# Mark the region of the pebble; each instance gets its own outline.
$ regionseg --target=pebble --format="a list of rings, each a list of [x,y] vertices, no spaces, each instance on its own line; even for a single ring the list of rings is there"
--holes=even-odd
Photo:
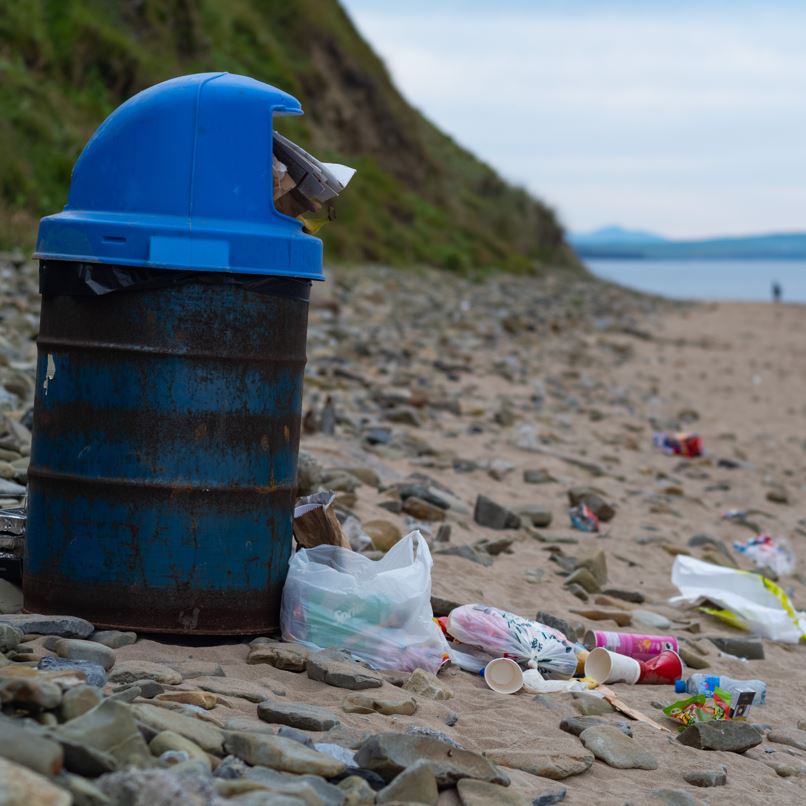
[[[457,785],[457,793],[461,802],[462,806],[489,806],[493,803],[497,806],[526,806],[530,802],[510,788],[487,782],[470,779],[461,779]]]
[[[615,621],[619,627],[623,627],[630,626],[632,622],[632,617],[630,613],[622,610],[609,610],[601,608],[593,608],[589,609],[575,609],[571,611],[576,614],[582,616],[587,619],[596,621],[609,620]]]
[[[62,700],[62,689],[55,683],[33,677],[17,678],[0,679],[0,703],[34,712],[45,710],[51,710],[59,706]]]
[[[225,750],[251,765],[266,766],[278,771],[299,774],[319,775],[330,778],[341,774],[346,770],[345,765],[330,756],[311,749],[293,740],[278,736],[272,736],[253,733],[231,733],[226,738],[224,745]]]
[[[270,696],[270,691],[264,686],[259,683],[236,678],[222,677],[199,677],[193,679],[195,686],[205,691],[221,695],[241,698],[258,704]]]
[[[435,617],[448,616],[450,612],[461,605],[459,602],[431,594],[431,605],[433,614]]]
[[[631,603],[640,604],[646,601],[644,594],[640,592],[627,590],[618,588],[607,588],[602,591],[605,595]]]
[[[563,801],[567,793],[567,787],[563,786],[559,786],[543,792],[535,797],[531,802],[531,806],[552,806]]]
[[[163,664],[181,675],[183,680],[187,680],[202,677],[224,677],[225,675],[223,668],[219,663],[210,661],[204,661],[193,659],[189,659],[182,661],[165,660]]]
[[[24,727],[19,722],[9,719],[0,719],[0,762],[4,759],[20,764],[38,773],[48,776],[55,775],[63,768],[63,751],[58,743],[38,733]],[[3,793],[3,788],[0,784],[0,797]],[[4,780],[0,774],[0,781]]]
[[[589,571],[601,588],[606,585],[608,576],[606,555],[603,549],[599,548],[592,548],[578,557],[574,561],[574,569],[585,569]]]
[[[316,731],[326,731],[339,724],[340,720],[333,712],[321,707],[299,703],[287,703],[266,699],[259,703],[257,711],[259,718],[265,722],[286,725],[303,730]]]
[[[364,779],[357,775],[349,775],[337,784],[338,788],[343,792],[345,797],[344,806],[372,806],[375,802],[375,792],[369,784]]]
[[[375,549],[385,552],[389,551],[402,537],[401,529],[395,524],[390,521],[381,519],[373,519],[362,524],[364,531],[370,538]]]
[[[160,684],[177,685],[182,682],[183,676],[173,668],[163,664],[142,660],[119,661],[109,677],[110,682],[117,683],[134,683],[139,680],[150,679]]]
[[[686,665],[688,667],[694,669],[704,669],[709,668],[710,665],[706,657],[691,649],[682,643],[679,643],[678,653]]]
[[[543,469],[526,469],[523,473],[523,482],[529,484],[543,484],[552,483],[557,481],[549,472]]]
[[[60,714],[63,722],[67,722],[80,716],[100,704],[102,697],[100,690],[97,687],[89,685],[79,685],[65,691],[63,695],[60,710]]]
[[[584,716],[599,716],[611,713],[614,711],[613,707],[603,698],[587,692],[573,692],[574,707]]]
[[[734,656],[751,660],[761,660],[765,659],[764,646],[760,639],[729,636],[707,636],[708,640],[716,646],[721,651]]]
[[[404,500],[402,508],[403,512],[418,520],[428,522],[441,521],[445,520],[445,510],[440,507],[435,505],[416,496],[410,496]]]
[[[377,673],[367,669],[352,661],[343,653],[336,650],[325,650],[311,654],[306,663],[307,674],[310,679],[319,681],[335,687],[353,690],[358,690],[381,687],[383,683],[382,677]]]
[[[381,804],[398,803],[427,804],[431,806],[435,806],[439,795],[436,778],[432,767],[427,759],[420,759],[400,773],[383,789],[376,796],[376,803]]]
[[[694,770],[684,773],[684,780],[691,785],[701,787],[711,787],[724,786],[727,782],[727,775],[726,768],[719,769],[699,770]]]
[[[73,799],[70,793],[61,788],[56,786],[43,776],[7,758],[0,758],[0,802],[5,806],[71,806]]]
[[[18,646],[24,635],[22,630],[10,624],[5,624],[0,622],[0,652],[6,652],[14,649]]]
[[[770,731],[767,735],[768,741],[786,745],[796,748],[799,750],[806,751],[806,730],[794,728],[778,728]]]
[[[696,723],[688,727],[677,736],[677,741],[684,745],[704,750],[717,750],[741,753],[761,743],[763,737],[760,731],[753,725],[745,722],[720,720],[710,722]]]
[[[560,724],[560,729],[575,736],[579,736],[586,728],[602,725],[610,725],[623,733],[627,736],[632,737],[632,729],[629,723],[621,721],[617,722],[606,720],[592,716],[570,716],[563,719]]]
[[[52,635],[68,638],[88,638],[94,631],[94,626],[89,622],[80,618],[69,616],[51,616],[20,613],[22,614],[6,614],[0,615],[0,624],[9,624],[17,628],[25,634]]]
[[[690,793],[685,790],[679,789],[663,788],[651,789],[650,796],[653,802],[659,802],[671,806],[700,806],[700,802],[693,797]]]
[[[560,780],[586,772],[593,765],[594,755],[580,745],[578,741],[564,737],[552,737],[550,741],[536,743],[532,746],[525,747],[494,749],[485,751],[486,757],[492,761],[503,766],[522,770],[527,773],[555,780]]]
[[[475,563],[488,567],[494,562],[489,555],[480,553],[470,546],[465,545],[454,546],[436,551],[435,553],[444,556],[457,556]]]
[[[564,584],[566,587],[575,586],[580,587],[590,594],[598,593],[601,589],[599,583],[588,569],[583,567],[576,570],[567,577]]]
[[[87,660],[70,660],[53,656],[48,656],[40,659],[37,665],[38,669],[44,671],[63,671],[67,672],[73,670],[81,672],[85,677],[87,683],[94,686],[103,687],[107,681],[107,676],[105,671],[102,666]]]
[[[208,710],[214,709],[220,700],[215,694],[204,691],[171,691],[156,695],[156,700],[167,702],[172,702],[191,705]]]
[[[585,747],[593,753],[596,758],[615,768],[622,769],[638,769],[653,770],[658,768],[658,761],[640,743],[627,736],[615,727],[610,725],[590,727],[581,733],[580,738]]]
[[[44,643],[45,647],[55,652],[61,657],[70,660],[83,660],[100,665],[107,671],[114,666],[116,658],[113,650],[102,644],[90,640],[59,638],[49,638]]]
[[[191,740],[207,752],[220,755],[223,747],[224,733],[218,728],[208,722],[148,703],[139,703],[131,706],[137,719],[157,732],[171,730]]]
[[[102,644],[111,649],[116,649],[136,643],[138,637],[136,633],[130,631],[106,630],[94,631],[89,637],[89,640]]]
[[[348,713],[361,713],[366,714],[375,712],[385,715],[402,715],[411,716],[417,711],[417,704],[414,698],[402,699],[391,699],[362,694],[353,694],[347,696],[342,702],[342,710]]]
[[[453,690],[432,673],[418,668],[409,677],[403,685],[403,689],[423,698],[438,701],[443,701],[452,698],[454,695]]]
[[[118,686],[114,690],[116,693],[125,691],[131,688],[136,688],[140,691],[139,695],[146,699],[152,699],[163,693],[165,690],[163,686],[155,681],[150,679],[138,679],[132,683],[128,683]]]
[[[496,530],[513,529],[519,529],[521,525],[521,518],[515,513],[495,502],[483,495],[479,495],[476,500],[473,516],[474,520],[478,525]]]
[[[537,528],[546,528],[551,525],[553,518],[551,511],[541,507],[535,506],[518,508],[517,514],[533,526]]]
[[[509,778],[481,755],[449,745],[430,736],[393,733],[386,733],[370,737],[363,743],[356,753],[356,764],[379,774],[388,783],[405,770],[424,758],[428,759],[432,766],[439,788],[454,786],[461,778],[472,778],[505,785],[509,785]]]
[[[177,751],[186,753],[189,758],[199,760],[209,769],[211,768],[211,763],[207,754],[196,744],[184,737],[172,731],[160,731],[149,743],[148,747],[152,754],[156,756],[160,756],[164,753]]]
[[[662,615],[649,610],[637,609],[633,609],[632,614],[633,622],[652,629],[662,630],[666,630],[670,629],[672,625],[669,619]]]

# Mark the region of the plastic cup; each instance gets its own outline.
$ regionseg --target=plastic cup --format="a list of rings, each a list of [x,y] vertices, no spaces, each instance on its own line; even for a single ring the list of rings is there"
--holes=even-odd
[[[585,675],[600,684],[619,682],[625,682],[634,685],[638,680],[641,673],[641,664],[633,658],[615,653],[600,647],[591,651],[585,663]]]
[[[685,675],[685,666],[679,655],[675,652],[668,650],[650,660],[641,663],[641,674],[638,682],[644,684],[674,684]]]
[[[519,691],[523,685],[523,673],[519,665],[514,661],[508,658],[499,658],[489,662],[484,669],[484,679],[490,689],[501,694],[513,694]]]

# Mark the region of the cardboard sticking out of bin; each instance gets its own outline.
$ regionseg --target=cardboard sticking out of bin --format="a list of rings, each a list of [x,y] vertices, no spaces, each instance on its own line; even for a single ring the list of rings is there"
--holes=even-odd
[[[355,169],[339,164],[322,162],[282,135],[275,132],[273,138],[273,162],[274,202],[278,211],[303,221],[308,232],[316,232],[326,220],[330,220],[330,202],[343,191],[355,173]],[[327,208],[324,216],[318,215],[324,204]]]
[[[295,507],[293,525],[294,536],[301,547],[306,548],[313,548],[319,545],[332,545],[344,548],[351,549],[349,541],[343,533],[332,504],[335,498],[335,493],[328,491],[324,491],[299,499]]]

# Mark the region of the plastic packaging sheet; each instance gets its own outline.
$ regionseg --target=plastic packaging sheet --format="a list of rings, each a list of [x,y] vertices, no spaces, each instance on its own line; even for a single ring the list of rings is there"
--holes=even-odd
[[[761,575],[720,566],[678,554],[675,560],[672,572],[672,581],[682,594],[669,600],[673,604],[685,603],[692,604],[710,601],[725,609],[704,608],[705,612],[712,614],[735,626],[751,631],[764,638],[790,643],[797,643],[806,636],[806,613],[796,611],[785,592],[777,585]]]
[[[450,635],[464,644],[478,647],[494,657],[508,657],[518,662],[536,667],[543,675],[556,676],[567,678],[574,674],[577,664],[575,649],[560,632],[540,623],[528,620],[518,615],[481,604],[469,604],[452,610],[447,621],[447,629]]]
[[[419,532],[413,532],[402,539],[377,561],[347,549],[326,545],[298,551],[291,559],[282,598],[281,627],[284,639],[301,644],[311,649],[336,648],[344,650],[375,668],[411,671],[420,667],[435,674],[448,657],[448,645],[440,629],[434,621],[430,600],[432,559],[426,542]]]

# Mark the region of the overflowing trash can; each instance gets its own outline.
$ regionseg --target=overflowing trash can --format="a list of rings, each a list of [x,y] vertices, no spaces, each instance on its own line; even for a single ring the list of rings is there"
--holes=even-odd
[[[322,278],[322,242],[304,231],[302,222],[276,210],[272,188],[278,165],[273,150],[275,115],[302,114],[299,102],[281,90],[245,77],[215,72],[178,78],[145,90],[119,107],[99,128],[75,163],[66,210],[41,220],[37,248],[42,296],[23,584],[25,610],[81,616],[98,626],[158,632],[207,634],[258,633],[278,628],[281,594],[290,555],[310,284]]]

